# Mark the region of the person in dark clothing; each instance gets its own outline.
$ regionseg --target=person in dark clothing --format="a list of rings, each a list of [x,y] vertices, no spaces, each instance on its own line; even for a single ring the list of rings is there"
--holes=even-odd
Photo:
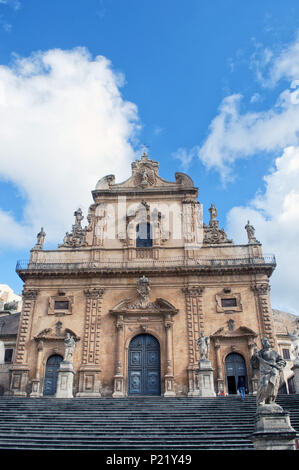
[[[246,385],[245,380],[243,376],[240,376],[238,380],[237,390],[240,392],[241,398],[243,401],[245,397]]]

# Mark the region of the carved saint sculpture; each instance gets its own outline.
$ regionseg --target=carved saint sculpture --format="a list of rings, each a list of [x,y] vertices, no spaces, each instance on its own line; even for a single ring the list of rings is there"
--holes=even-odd
[[[287,330],[287,333],[292,342],[292,349],[294,356],[293,360],[297,363],[299,362],[299,339],[297,327],[291,334],[286,327]]]
[[[138,280],[137,287],[137,291],[139,299],[138,303],[141,308],[145,308],[147,307],[149,303],[149,299],[150,287],[148,279],[144,276]]]
[[[249,220],[248,220],[246,225],[245,228],[247,232],[248,239],[248,243],[260,243],[256,240],[255,235],[255,228],[251,225]]]
[[[256,347],[253,355],[251,359],[251,364],[252,368],[259,371],[260,377],[258,387],[256,401],[257,399],[257,406],[260,406],[268,404],[274,404],[278,391],[280,380],[280,373],[286,365],[286,361],[275,351],[272,349],[268,339],[263,337],[262,342],[262,348],[259,352]]]
[[[217,210],[213,203],[212,205],[211,203],[211,207],[209,208],[210,216],[210,220],[209,225],[218,225],[217,218]]]
[[[64,355],[64,361],[72,362],[73,360],[73,356],[75,348],[75,338],[68,332],[66,332],[66,335],[64,341],[64,346],[65,350]]]
[[[200,336],[197,340],[197,343],[200,355],[200,360],[208,360],[209,358],[210,339],[209,336],[204,336],[204,332],[202,331]]]
[[[44,231],[43,227],[41,227],[41,231],[37,234],[37,242],[35,246],[35,249],[43,249],[44,241],[45,241],[46,233]]]

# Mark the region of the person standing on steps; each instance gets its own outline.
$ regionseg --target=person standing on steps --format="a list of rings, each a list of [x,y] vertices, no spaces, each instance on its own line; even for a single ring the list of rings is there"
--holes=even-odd
[[[246,387],[245,380],[243,376],[240,376],[238,380],[237,390],[240,392],[241,398],[243,401],[245,397],[245,393]]]

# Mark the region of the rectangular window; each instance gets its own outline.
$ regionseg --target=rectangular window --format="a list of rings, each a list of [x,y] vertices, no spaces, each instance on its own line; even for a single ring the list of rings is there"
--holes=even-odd
[[[224,307],[236,307],[237,305],[237,299],[235,298],[222,298],[221,301],[221,306]]]
[[[284,349],[282,350],[283,354],[283,358],[288,360],[289,358],[290,360],[290,353],[289,349]]]
[[[69,302],[67,301],[55,301],[54,304],[54,310],[68,310],[69,308]]]
[[[13,349],[5,349],[5,353],[4,360],[5,363],[11,363],[12,361],[13,353]]]

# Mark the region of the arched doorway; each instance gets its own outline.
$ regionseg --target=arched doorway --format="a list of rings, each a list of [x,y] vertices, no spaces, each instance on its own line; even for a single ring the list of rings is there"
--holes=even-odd
[[[141,334],[132,339],[129,346],[128,361],[128,395],[161,395],[160,360],[160,345],[156,338],[148,334]]]
[[[243,357],[239,354],[235,353],[232,353],[227,356],[225,361],[226,371],[226,376],[227,388],[228,394],[237,394],[238,381],[240,377],[244,377],[247,389],[247,374],[245,361]]]
[[[60,364],[63,359],[62,356],[58,355],[53,355],[49,357],[47,361],[45,374],[44,383],[43,395],[46,396],[51,396],[55,395],[57,386],[57,372]]]

